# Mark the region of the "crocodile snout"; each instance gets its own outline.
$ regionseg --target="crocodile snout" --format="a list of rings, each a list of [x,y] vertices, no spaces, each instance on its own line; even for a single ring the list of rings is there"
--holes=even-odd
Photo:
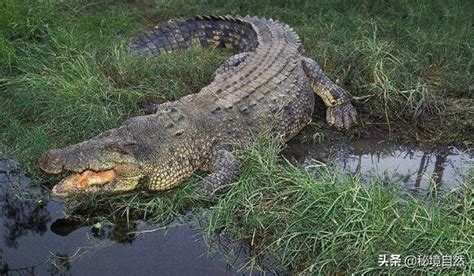
[[[44,171],[51,174],[57,174],[63,171],[63,166],[60,157],[60,151],[58,150],[51,150],[46,152],[42,155],[42,156],[39,161],[39,167]]]

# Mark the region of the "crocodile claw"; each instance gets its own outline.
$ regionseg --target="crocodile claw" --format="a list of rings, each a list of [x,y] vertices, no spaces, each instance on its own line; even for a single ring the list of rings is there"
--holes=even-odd
[[[326,119],[329,125],[334,126],[338,129],[349,129],[353,124],[357,123],[357,118],[356,120],[357,113],[355,109],[351,103],[348,102],[341,105],[330,107],[327,110]]]

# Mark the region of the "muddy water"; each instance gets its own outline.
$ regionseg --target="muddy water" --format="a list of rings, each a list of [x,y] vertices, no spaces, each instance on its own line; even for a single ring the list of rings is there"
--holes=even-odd
[[[49,191],[34,187],[27,178],[15,172],[17,165],[10,162],[0,161],[0,275],[48,275],[52,274],[81,275],[235,275],[244,273],[236,270],[243,266],[245,248],[240,248],[242,254],[231,257],[223,253],[210,252],[208,246],[200,235],[199,225],[196,221],[184,224],[177,221],[165,229],[161,229],[148,225],[142,225],[138,222],[133,223],[133,229],[127,228],[127,222],[108,227],[98,225],[82,226],[76,222],[64,219],[62,203],[49,199]]]
[[[458,189],[466,181],[469,169],[474,167],[474,150],[463,150],[453,147],[424,147],[402,144],[396,142],[377,139],[362,139],[350,142],[340,138],[322,143],[301,142],[297,140],[289,143],[283,154],[287,158],[293,160],[305,166],[328,164],[336,165],[343,172],[349,174],[359,173],[362,178],[368,181],[373,178],[381,179],[391,185],[400,185],[401,190],[416,195],[422,195],[430,191],[446,192]]]
[[[106,275],[234,275],[250,274],[239,269],[245,261],[246,251],[244,247],[239,247],[237,256],[231,257],[226,253],[221,251],[208,254],[208,246],[201,237],[198,223],[184,223],[175,222],[166,229],[155,229],[151,226],[133,222],[133,229],[128,228],[126,222],[108,227],[99,225],[91,226],[84,226],[64,218],[62,203],[49,199],[49,191],[38,188],[19,172],[19,166],[15,162],[2,160],[0,164],[0,273],[10,272],[21,275],[39,274]],[[425,193],[433,182],[439,190],[456,189],[464,180],[464,176],[472,165],[473,152],[460,150],[455,148],[425,148],[402,145],[386,141],[365,139],[350,143],[343,140],[333,140],[324,144],[293,141],[283,153],[288,158],[293,159],[305,166],[324,163],[335,163],[346,173],[360,173],[364,178],[379,177],[389,180],[395,180],[406,190],[416,194]]]

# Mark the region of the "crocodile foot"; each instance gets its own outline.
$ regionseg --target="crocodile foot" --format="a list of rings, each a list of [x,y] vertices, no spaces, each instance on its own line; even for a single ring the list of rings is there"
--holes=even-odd
[[[200,186],[196,190],[197,193],[203,196],[207,196],[211,195],[215,193],[221,193],[227,191],[230,187],[232,183],[238,179],[239,171],[238,165],[233,155],[229,152],[225,150],[217,150],[214,154],[210,170],[210,174],[204,178]]]
[[[351,103],[349,102],[340,105],[334,106],[327,109],[326,119],[329,125],[334,126],[338,129],[346,129],[350,128],[353,124],[357,123],[357,118],[356,120],[357,113],[355,109]]]

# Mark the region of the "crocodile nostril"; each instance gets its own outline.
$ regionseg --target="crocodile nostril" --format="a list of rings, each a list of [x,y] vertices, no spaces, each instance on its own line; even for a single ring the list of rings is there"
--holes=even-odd
[[[60,173],[62,170],[62,166],[60,162],[58,154],[54,149],[43,154],[39,161],[39,167],[44,171],[48,173],[54,173],[52,174]]]

